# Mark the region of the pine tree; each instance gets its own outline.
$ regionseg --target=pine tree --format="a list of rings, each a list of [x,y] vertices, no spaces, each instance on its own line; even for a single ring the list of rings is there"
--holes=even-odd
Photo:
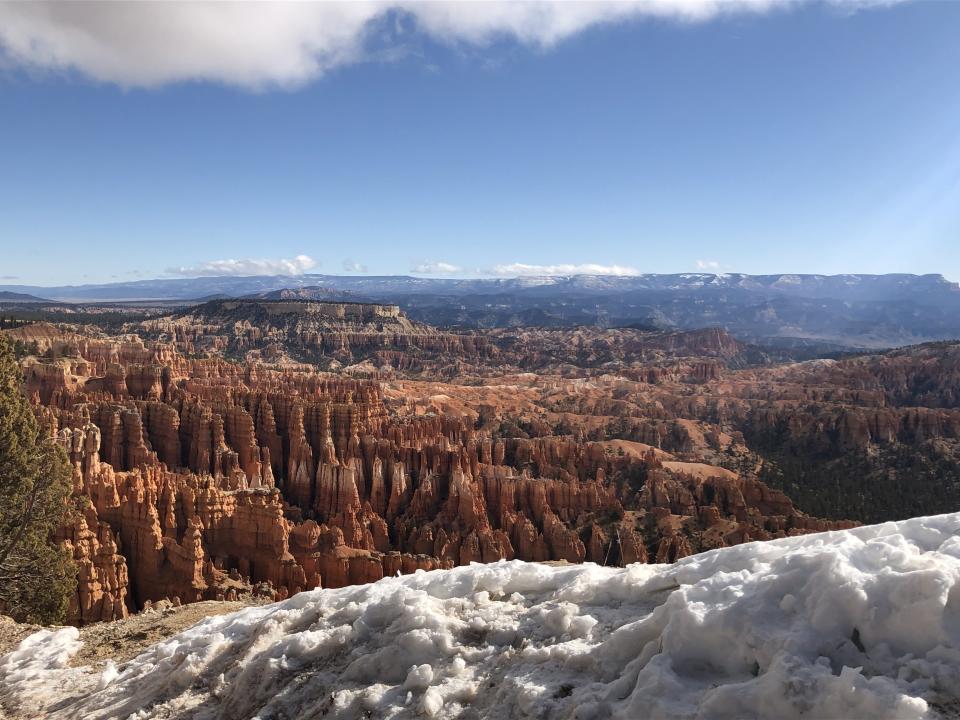
[[[0,334],[0,611],[22,622],[53,623],[62,621],[76,585],[76,570],[67,553],[52,541],[51,536],[63,520],[70,486],[70,467],[64,451],[41,433],[36,419],[21,389],[22,375],[8,341]]]

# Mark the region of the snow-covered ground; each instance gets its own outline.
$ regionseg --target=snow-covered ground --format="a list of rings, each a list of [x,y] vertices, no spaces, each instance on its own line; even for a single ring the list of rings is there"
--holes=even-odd
[[[77,643],[75,629],[38,632],[0,662],[0,696],[22,704],[24,712],[59,718],[411,718],[702,718],[952,718],[960,705],[960,513],[724,549],[687,558],[673,565],[636,565],[623,569],[502,562],[388,579],[370,585],[302,593],[284,602],[212,618],[150,648],[123,667],[102,672],[66,667]]]

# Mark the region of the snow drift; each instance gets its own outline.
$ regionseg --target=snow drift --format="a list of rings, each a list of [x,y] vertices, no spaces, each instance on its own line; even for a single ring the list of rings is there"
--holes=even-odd
[[[147,650],[125,666],[100,672],[67,666],[78,640],[74,628],[38,632],[0,662],[0,694],[27,712],[57,718],[561,718],[931,718],[955,716],[960,700],[960,513],[722,549],[666,565],[634,565],[624,569],[503,562],[387,579],[369,585],[302,593],[284,602],[209,619]]]

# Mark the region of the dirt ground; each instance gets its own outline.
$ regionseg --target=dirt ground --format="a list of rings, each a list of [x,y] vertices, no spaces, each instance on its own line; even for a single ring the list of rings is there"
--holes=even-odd
[[[263,602],[253,597],[237,601],[207,601],[175,607],[165,602],[157,603],[154,607],[124,619],[107,623],[97,623],[85,626],[79,629],[83,647],[71,660],[72,667],[89,666],[99,670],[109,659],[120,667],[150,645],[179,633],[207,617],[230,613]],[[7,617],[0,615],[0,657],[12,651],[27,636],[44,627],[18,623]],[[0,705],[0,720],[27,720],[28,716],[14,708]]]
[[[135,657],[146,647],[176,634],[207,617],[230,613],[256,603],[252,600],[233,601],[207,601],[189,604],[180,607],[164,606],[142,612],[122,620],[105,623],[96,623],[80,628],[80,638],[85,645],[72,659],[71,666],[96,666],[110,659],[118,666]]]
[[[148,646],[179,633],[207,617],[230,613],[259,603],[254,598],[235,601],[205,601],[177,607],[162,602],[149,609],[121,620],[91,624],[80,628],[80,638],[85,646],[72,658],[71,665],[77,667],[87,665],[96,666],[112,659],[118,666],[133,658]],[[27,636],[44,627],[17,623],[8,617],[0,615],[0,657],[10,652]]]

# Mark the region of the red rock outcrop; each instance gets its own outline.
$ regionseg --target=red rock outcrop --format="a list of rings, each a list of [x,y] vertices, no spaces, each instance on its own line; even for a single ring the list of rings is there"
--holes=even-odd
[[[217,357],[186,360],[175,347],[198,349],[213,328],[167,319],[149,326],[163,339],[89,339],[70,335],[69,358],[25,360],[26,386],[44,423],[56,432],[74,464],[74,493],[83,515],[60,533],[80,567],[77,599],[70,611],[75,623],[114,618],[166,597],[186,602],[250,592],[255,585],[268,585],[277,599],[317,586],[336,587],[401,573],[510,558],[615,564],[672,560],[708,547],[850,525],[811,519],[749,472],[733,472],[706,461],[743,448],[720,426],[694,417],[728,416],[735,411],[703,400],[705,388],[727,380],[720,359],[741,350],[723,334],[660,339],[663,347],[694,344],[709,359],[683,363],[683,371],[649,370],[660,384],[682,376],[686,395],[639,397],[634,380],[536,380],[504,384],[504,390],[474,385],[402,385],[328,375],[298,364],[233,363]],[[642,431],[650,443],[607,441],[604,417],[617,417]],[[304,328],[297,342],[341,345],[353,352],[377,332],[314,337]],[[423,331],[424,344],[393,336],[380,342],[391,348],[447,347],[444,337]],[[503,437],[509,407],[528,430]],[[241,333],[254,346],[265,330],[251,325]],[[916,428],[948,425],[916,414]],[[450,344],[459,353],[493,353],[494,344],[465,350]],[[848,417],[851,437],[864,431]],[[700,458],[679,460],[669,450]],[[688,405],[686,415],[669,406]],[[619,343],[636,342],[623,333]]]

